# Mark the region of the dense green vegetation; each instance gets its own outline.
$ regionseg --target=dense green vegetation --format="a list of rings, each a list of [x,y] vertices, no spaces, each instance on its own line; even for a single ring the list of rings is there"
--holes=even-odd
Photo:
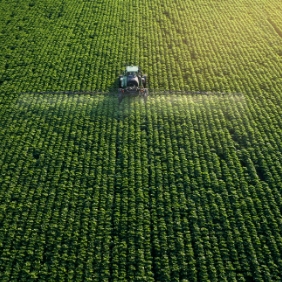
[[[282,96],[282,21],[280,0],[239,1],[111,0],[83,1],[75,0],[1,1],[0,25],[0,141],[0,281],[248,281],[282,281]],[[243,93],[231,95],[181,95],[174,91],[169,95],[152,93],[146,105],[140,99],[124,100],[120,106],[113,91],[117,85],[117,76],[124,68],[124,63],[138,63],[150,77],[150,87],[154,89],[197,90]],[[63,94],[65,90],[84,91],[84,94]],[[110,92],[102,95],[85,94],[95,90]]]
[[[151,77],[151,88],[173,89],[235,91],[259,93],[263,91],[279,92],[282,86],[281,71],[282,52],[281,38],[272,25],[282,30],[281,4],[279,0],[235,1],[218,1],[206,0],[194,1],[170,0],[158,1],[102,0],[88,1],[82,0],[70,1],[56,0],[34,1],[10,1],[2,0],[0,24],[1,39],[0,44],[2,57],[0,67],[2,89],[18,92],[24,91],[65,90],[89,90],[98,89],[107,90],[116,84],[116,78],[123,69],[125,63],[139,64]]]

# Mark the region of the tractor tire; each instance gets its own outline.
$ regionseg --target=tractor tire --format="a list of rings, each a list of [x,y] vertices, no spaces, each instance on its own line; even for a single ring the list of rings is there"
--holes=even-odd
[[[121,77],[122,79],[123,75],[119,75],[118,87],[121,88],[122,88],[121,81]]]
[[[146,88],[148,84],[148,79],[147,75],[144,75],[142,76],[144,79],[143,87]]]

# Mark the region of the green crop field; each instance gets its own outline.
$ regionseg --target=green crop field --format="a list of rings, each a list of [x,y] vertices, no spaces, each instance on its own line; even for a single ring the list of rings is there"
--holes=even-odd
[[[227,0],[223,1],[207,0],[67,0],[0,0],[0,260],[0,281],[169,281],[193,282],[200,281],[282,281],[282,5],[280,0]],[[120,105],[117,98],[117,79],[126,64],[140,65],[149,78],[150,95],[146,104],[140,98],[124,99]]]

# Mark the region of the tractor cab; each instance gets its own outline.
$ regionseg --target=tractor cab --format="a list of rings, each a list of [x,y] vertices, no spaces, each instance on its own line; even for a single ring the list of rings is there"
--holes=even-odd
[[[139,70],[138,66],[127,66],[126,68],[125,75],[128,77],[132,77],[130,78],[136,77],[139,72]]]
[[[136,77],[136,73],[134,72],[129,72],[128,74],[127,72],[127,77]]]

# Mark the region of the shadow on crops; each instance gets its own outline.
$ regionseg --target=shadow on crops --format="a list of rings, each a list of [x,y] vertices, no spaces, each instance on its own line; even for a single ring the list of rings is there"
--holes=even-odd
[[[17,110],[17,116],[24,118],[31,118],[36,116],[45,117],[50,121],[56,118],[90,117],[91,119],[104,118],[122,119],[129,115],[133,111],[136,106],[136,103],[140,103],[144,106],[144,101],[139,97],[128,98],[127,96],[120,104],[118,101],[118,90],[114,91],[113,90],[108,92],[90,91],[54,91],[32,92],[20,93],[15,101],[10,106]]]
[[[151,91],[146,104],[141,97],[125,97],[120,104],[118,101],[118,89],[106,92],[92,91],[52,91],[36,92],[20,93],[16,102],[21,111],[21,115],[29,117],[34,115],[44,117],[48,117],[48,120],[58,117],[71,118],[75,117],[77,118],[90,117],[91,119],[104,118],[123,120],[137,111],[145,114],[152,103],[155,104],[154,97],[162,96],[161,105],[171,104],[173,106],[179,105],[184,102],[181,97],[183,95],[189,96],[189,104],[192,108],[196,105],[203,106],[207,103],[210,108],[213,103],[209,103],[216,97],[219,98],[215,106],[217,109],[225,104],[226,98],[233,97],[232,99],[242,99],[243,95],[227,95],[227,93],[220,93],[177,91]]]

